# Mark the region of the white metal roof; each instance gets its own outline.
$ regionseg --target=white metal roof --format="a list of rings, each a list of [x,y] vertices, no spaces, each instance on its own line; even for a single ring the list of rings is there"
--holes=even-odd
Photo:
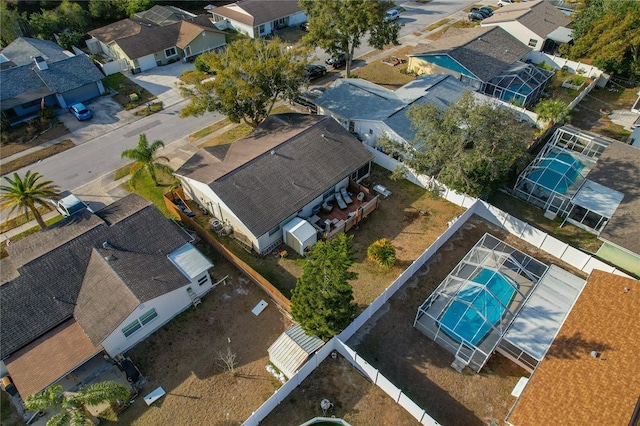
[[[573,40],[573,30],[565,27],[560,26],[547,35],[547,38],[560,43],[568,43]]]
[[[284,374],[289,378],[293,376],[304,363],[310,355],[314,353],[324,345],[324,342],[319,338],[315,336],[309,336],[303,331],[300,325],[296,324],[291,327],[278,337],[268,350],[270,361]]]
[[[188,243],[175,251],[169,254],[168,257],[175,266],[188,278],[192,280],[205,271],[213,267],[213,264],[192,245]]]
[[[572,199],[573,204],[580,206],[606,217],[611,218],[625,195],[622,193],[587,179]]]
[[[504,338],[508,341],[539,361],[543,358],[582,290],[586,281],[552,264],[546,273],[541,279],[511,325]]]
[[[305,242],[316,235],[317,231],[311,224],[302,218],[296,217],[282,227],[284,233],[288,232],[301,242]]]

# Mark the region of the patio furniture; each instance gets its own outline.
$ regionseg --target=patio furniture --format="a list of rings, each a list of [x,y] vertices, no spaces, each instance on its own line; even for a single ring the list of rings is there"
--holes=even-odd
[[[339,207],[343,210],[347,208],[347,205],[339,192],[336,192],[335,195],[336,201]]]
[[[322,209],[323,211],[328,213],[332,211],[333,207],[333,204],[329,203],[326,201],[325,200],[322,204]]]
[[[312,215],[315,215],[320,212],[321,208],[322,208],[322,204],[315,205],[317,206],[312,207]]]
[[[351,204],[353,201],[349,195],[346,188],[341,188],[340,191],[340,193],[343,199],[347,204]]]
[[[363,192],[359,192],[356,198],[357,200],[357,201],[361,202],[363,201],[365,197],[365,193]]]
[[[382,185],[378,184],[374,186],[373,189],[375,191],[381,195],[385,198],[386,198],[392,194],[391,191],[390,191],[385,187]]]

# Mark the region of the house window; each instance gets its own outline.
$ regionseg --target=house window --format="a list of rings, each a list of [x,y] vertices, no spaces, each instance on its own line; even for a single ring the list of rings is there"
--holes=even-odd
[[[350,133],[354,133],[355,131],[355,123],[353,121],[349,121],[348,126],[348,130]]]
[[[139,317],[139,318],[122,328],[121,332],[122,331],[125,337],[129,338],[128,337],[132,335],[137,331],[157,317],[158,315],[155,308],[152,309]]]
[[[258,27],[259,34],[262,35],[265,33],[265,25],[263,24]]]
[[[369,132],[367,132],[371,135],[373,135],[373,129],[369,129]]]
[[[333,195],[335,191],[333,187],[330,188],[330,189],[323,194],[323,200],[325,200],[327,199]]]
[[[536,47],[536,46],[538,42],[538,40],[534,39],[530,39],[528,43],[528,46],[531,47]]]
[[[204,276],[198,279],[198,284],[201,286],[207,283],[208,281],[208,275],[204,275]]]
[[[186,46],[185,49],[185,54],[186,56],[190,56],[192,55],[192,51],[190,46]],[[203,34],[205,34],[204,31]]]
[[[280,230],[280,226],[278,224],[278,226],[274,228],[270,231],[269,232],[269,236],[271,236],[275,234]]]
[[[177,53],[176,48],[174,47],[170,47],[172,48],[165,49],[164,54],[165,52],[165,57],[175,56]]]

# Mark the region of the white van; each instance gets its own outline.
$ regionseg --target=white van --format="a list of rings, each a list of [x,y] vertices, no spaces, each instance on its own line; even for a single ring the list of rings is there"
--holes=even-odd
[[[394,21],[398,19],[399,17],[399,13],[397,9],[391,9],[387,11],[384,18],[385,21]]]

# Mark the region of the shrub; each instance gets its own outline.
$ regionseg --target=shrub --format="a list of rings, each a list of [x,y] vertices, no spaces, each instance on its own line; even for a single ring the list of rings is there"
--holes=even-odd
[[[380,267],[384,269],[388,269],[395,265],[396,259],[396,251],[391,242],[387,238],[383,238],[376,241],[369,246],[367,252],[368,259],[376,263]]]
[[[538,67],[545,70],[550,71],[554,71],[554,68],[550,65],[543,61],[542,63],[538,64]]]
[[[45,106],[45,108],[38,111],[39,118],[43,121],[47,121],[51,120],[56,117],[56,114],[54,110],[51,106]]]

